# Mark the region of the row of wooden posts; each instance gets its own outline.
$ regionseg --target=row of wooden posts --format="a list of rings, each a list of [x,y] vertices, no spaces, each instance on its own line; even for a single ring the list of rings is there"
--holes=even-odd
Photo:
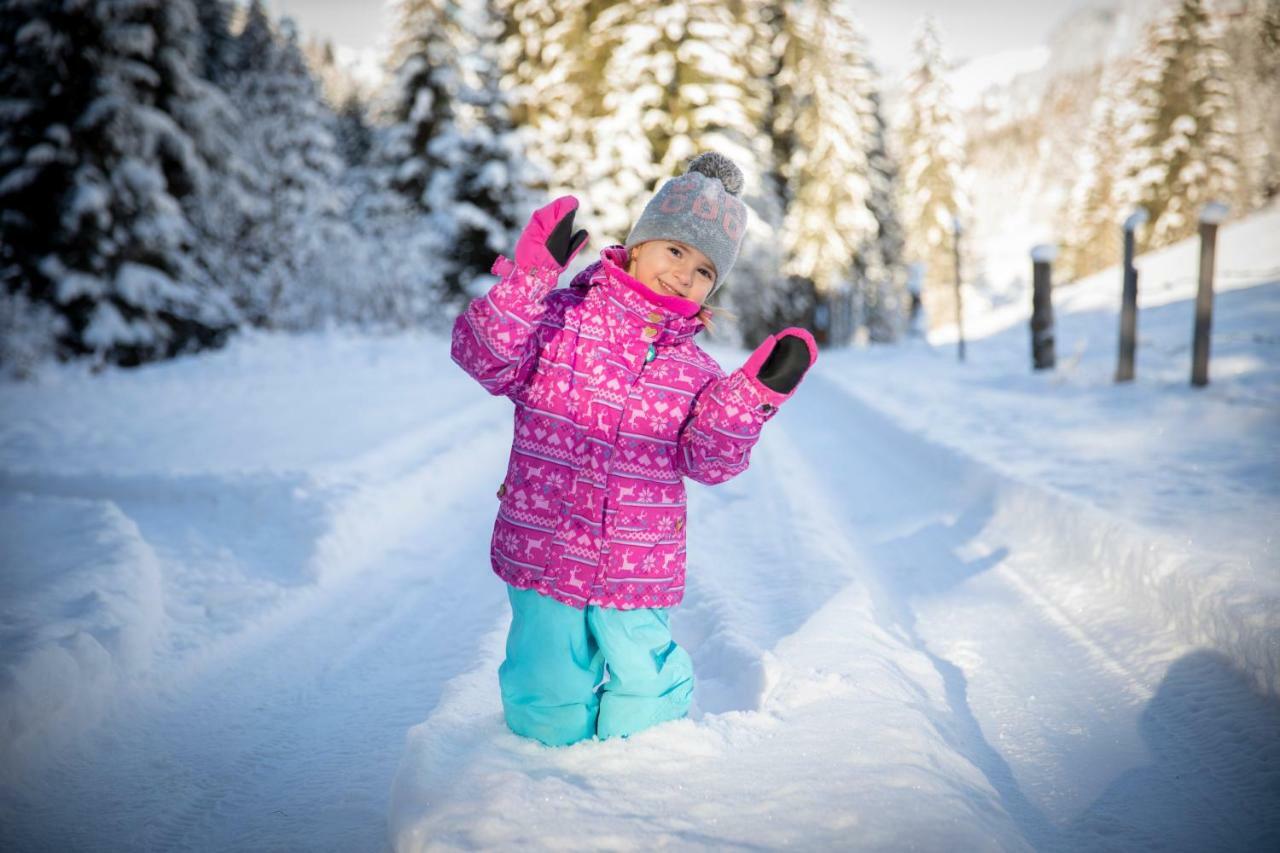
[[[1209,383],[1209,359],[1214,290],[1214,275],[1217,229],[1226,217],[1228,207],[1216,201],[1203,207],[1199,220],[1200,252],[1199,277],[1193,335],[1191,383],[1195,387],[1203,387]],[[1031,250],[1033,266],[1032,312],[1030,323],[1033,368],[1037,370],[1054,369],[1056,361],[1052,298],[1052,264],[1056,256],[1056,246],[1038,245]],[[1123,222],[1124,249],[1118,359],[1115,382],[1133,381],[1135,371],[1138,271],[1134,263],[1136,229],[1148,220],[1148,213],[1140,207]],[[960,296],[959,223],[954,221],[954,231],[958,341],[958,359],[965,361],[965,347]]]

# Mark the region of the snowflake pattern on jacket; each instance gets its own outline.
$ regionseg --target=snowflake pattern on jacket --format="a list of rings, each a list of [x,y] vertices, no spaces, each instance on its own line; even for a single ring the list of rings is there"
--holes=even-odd
[[[740,369],[728,375],[693,340],[704,324],[676,310],[678,301],[660,297],[625,272],[626,248],[611,245],[566,288],[556,289],[556,270],[522,269],[503,256],[492,267],[501,280],[469,305],[454,323],[451,356],[491,394],[508,396],[515,404],[513,444],[506,477],[498,490],[499,507],[491,544],[492,570],[506,582],[582,609],[589,604],[623,609],[674,606],[683,598],[686,561],[684,477],[706,484],[722,483],[745,470],[761,429],[790,395],[771,391]],[[657,355],[646,360],[651,342]]]

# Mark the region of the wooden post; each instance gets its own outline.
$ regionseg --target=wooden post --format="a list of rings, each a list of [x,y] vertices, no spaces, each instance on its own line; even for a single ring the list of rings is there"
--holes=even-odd
[[[1191,383],[1193,387],[1202,387],[1208,384],[1211,329],[1214,292],[1214,272],[1217,228],[1225,218],[1229,208],[1219,202],[1211,202],[1202,209],[1199,224],[1201,245],[1199,275],[1193,341],[1193,353]]]
[[[916,336],[920,334],[919,325],[919,318],[922,308],[922,295],[926,265],[920,261],[907,266],[907,286],[910,302],[908,313],[908,336]]]
[[[1122,305],[1120,328],[1118,364],[1115,378],[1116,382],[1133,381],[1135,370],[1138,271],[1134,263],[1135,245],[1135,234],[1137,227],[1147,221],[1148,215],[1145,208],[1139,208],[1123,223],[1124,241]]]
[[[962,231],[960,220],[958,216],[953,216],[953,240],[955,275],[956,319],[958,339],[958,361],[965,362],[965,342],[963,326],[963,312],[961,288],[961,265],[960,238]]]
[[[1036,370],[1055,368],[1055,356],[1054,327],[1051,292],[1051,266],[1057,252],[1055,245],[1042,245],[1034,246],[1031,252],[1033,263],[1033,310],[1030,323],[1032,344],[1033,366]]]

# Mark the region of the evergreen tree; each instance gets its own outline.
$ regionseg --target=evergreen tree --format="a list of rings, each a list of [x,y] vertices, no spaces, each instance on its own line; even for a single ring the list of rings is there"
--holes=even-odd
[[[1201,0],[1180,0],[1178,6],[1152,28],[1145,49],[1146,62],[1138,95],[1139,116],[1131,131],[1122,198],[1145,207],[1150,217],[1143,248],[1161,247],[1196,233],[1200,208],[1209,200],[1230,200],[1235,194],[1237,171],[1232,152],[1234,131],[1224,70],[1227,60],[1219,44],[1218,29]]]
[[[397,69],[391,112],[393,124],[380,158],[390,170],[392,184],[428,219],[428,226],[443,238],[446,301],[458,308],[472,296],[476,279],[489,271],[495,253],[509,250],[528,210],[526,169],[497,85],[496,59],[485,45],[494,40],[490,32],[474,32],[483,19],[467,18],[457,6],[435,0],[405,0],[400,5],[401,38],[392,57]]]
[[[944,77],[947,69],[935,23],[926,17],[915,45],[915,63],[907,79],[905,113],[899,140],[902,163],[900,190],[902,219],[906,235],[907,262],[924,264],[923,298],[931,329],[948,324],[956,320],[953,218],[966,219],[969,208],[963,186],[964,140],[951,103],[950,89]]]
[[[337,124],[336,137],[339,149],[348,167],[364,165],[369,158],[373,145],[373,132],[368,123],[365,104],[352,92],[342,104],[337,115]]]
[[[127,365],[218,342],[235,320],[234,310],[193,258],[192,247],[198,235],[187,214],[188,205],[198,204],[212,177],[198,138],[204,129],[192,125],[208,115],[207,92],[195,75],[198,41],[196,13],[188,0],[54,5],[23,0],[8,0],[0,17],[0,98],[7,114],[0,126],[0,270],[8,297],[4,314],[40,321],[57,339],[48,343],[62,355],[88,354]]]
[[[1063,252],[1060,266],[1066,280],[1078,279],[1118,263],[1123,252],[1121,226],[1125,217],[1133,211],[1124,209],[1119,185],[1123,177],[1124,155],[1123,140],[1126,128],[1133,119],[1132,91],[1122,82],[1133,78],[1132,64],[1118,63],[1104,73],[1094,103],[1085,142],[1076,160],[1076,177],[1062,217],[1064,223]]]
[[[581,220],[601,245],[622,240],[659,183],[684,171],[687,160],[703,150],[716,150],[734,159],[744,174],[743,200],[755,213],[731,283],[718,289],[714,302],[729,308],[717,311],[716,334],[732,332],[734,311],[745,305],[744,320],[757,312],[767,289],[777,287],[778,256],[770,233],[781,220],[780,206],[768,177],[769,138],[760,132],[767,108],[770,32],[759,13],[769,5],[765,0],[745,0],[730,5],[702,1],[670,7],[656,2],[588,2],[561,0],[546,7],[529,3],[540,17],[556,20],[552,29],[541,33],[538,26],[512,28],[503,63],[516,92],[525,94],[516,111],[535,123],[533,150],[549,174],[548,196],[570,191],[582,200]],[[551,41],[553,35],[570,48],[565,51]]]
[[[1233,120],[1238,130],[1235,154],[1240,168],[1236,206],[1243,212],[1263,205],[1280,193],[1280,0],[1247,0],[1239,13],[1228,18],[1223,44],[1224,50],[1232,59],[1227,72],[1233,95]]]
[[[433,215],[441,215],[452,237],[449,273],[466,295],[479,295],[497,254],[511,251],[530,213],[536,206],[530,188],[535,179],[511,122],[508,100],[499,86],[500,75],[495,44],[498,32],[491,3],[485,3],[481,13],[464,22],[469,49],[460,62],[464,86],[460,94],[459,133],[439,139],[438,154],[447,167],[433,175],[429,191]]]
[[[495,14],[503,22],[498,60],[502,87],[510,93],[510,118],[520,136],[523,148],[538,171],[533,178],[545,197],[570,192],[580,197],[578,221],[596,233],[601,233],[590,198],[582,196],[583,165],[592,158],[593,123],[602,113],[606,87],[601,85],[603,70],[608,57],[608,45],[595,41],[590,24],[619,0],[495,0]]]
[[[199,37],[197,73],[204,79],[225,90],[232,86],[235,70],[239,64],[236,38],[231,31],[232,8],[229,0],[194,0],[199,24]]]
[[[897,205],[897,165],[889,151],[887,122],[882,111],[879,93],[873,91],[868,98],[869,112],[868,182],[870,191],[865,203],[877,223],[875,230],[867,234],[856,255],[854,279],[857,293],[862,294],[862,309],[856,321],[865,327],[870,342],[883,343],[895,341],[905,331],[910,305],[903,259],[905,242]]]
[[[874,84],[874,73],[866,59],[864,41],[847,7],[842,3],[813,2],[791,6],[787,17],[786,46],[779,82],[788,96],[775,106],[775,118],[791,152],[788,161],[778,165],[788,188],[789,203],[780,236],[786,256],[784,272],[811,281],[823,298],[851,288],[864,325],[872,317],[877,340],[893,339],[899,322],[895,319],[898,257],[897,218],[892,197],[893,167],[884,148],[884,128]]]
[[[340,316],[364,327],[383,328],[405,328],[436,325],[443,331],[454,316],[441,311],[441,296],[444,286],[440,259],[447,254],[441,237],[427,226],[425,216],[401,194],[391,187],[389,171],[373,163],[348,169],[344,182],[352,198],[351,223],[358,237],[349,266],[354,272],[346,292],[348,299]],[[374,128],[373,150],[378,150],[377,134],[386,130]]]
[[[305,327],[334,312],[343,282],[333,275],[343,267],[334,263],[351,236],[344,225],[345,205],[340,193],[341,162],[331,130],[333,120],[303,59],[292,23],[286,20],[277,39],[260,1],[253,0],[241,38],[243,61],[237,77],[236,99],[244,120],[243,129],[263,191],[264,212],[244,242],[243,253],[247,259],[243,290],[238,294],[248,317],[257,325]]]
[[[192,252],[204,276],[216,284],[216,288],[237,303],[237,295],[243,291],[246,271],[243,241],[258,227],[258,220],[267,213],[261,173],[252,164],[253,151],[243,136],[243,117],[229,96],[235,89],[241,62],[238,38],[229,30],[233,11],[227,0],[195,0],[198,24],[197,66],[201,76],[191,84],[201,95],[175,105],[178,121],[191,128],[193,141],[210,174],[201,193],[187,197],[184,204],[197,234]]]
[[[726,296],[736,315],[743,343],[753,347],[777,329],[790,325],[809,325],[816,307],[817,293],[811,282],[800,279],[793,281],[781,273],[785,254],[777,237],[794,189],[783,176],[784,166],[791,162],[794,149],[794,96],[787,67],[796,63],[797,42],[789,38],[792,9],[799,5],[791,0],[746,0],[736,16],[752,27],[751,44],[765,46],[764,52],[746,54],[748,74],[760,81],[763,92],[761,126],[764,132],[756,134],[760,147],[755,159],[759,173],[760,201],[751,205],[761,222],[750,221],[747,241],[743,247],[744,270]]]
[[[432,174],[444,166],[432,147],[433,143],[456,133],[455,99],[461,87],[459,49],[463,40],[460,30],[448,12],[446,0],[402,0],[398,7],[398,40],[392,53],[392,66],[395,70],[389,113],[391,128],[383,155],[393,169],[392,185],[425,215],[433,211],[427,190]]]
[[[607,91],[592,126],[592,154],[580,166],[580,180],[597,215],[597,228],[620,241],[660,182],[682,172],[689,158],[721,141],[742,147],[757,137],[764,110],[762,91],[741,60],[751,49],[751,30],[733,17],[731,6],[707,0],[671,5],[655,0],[611,4],[592,21],[590,41],[595,48]],[[751,157],[740,164],[755,190]]]

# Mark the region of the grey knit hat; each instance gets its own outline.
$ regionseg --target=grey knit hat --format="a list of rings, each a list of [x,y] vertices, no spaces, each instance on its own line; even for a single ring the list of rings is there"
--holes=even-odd
[[[698,249],[709,258],[716,268],[715,290],[724,282],[737,257],[747,226],[747,207],[739,198],[743,185],[743,174],[730,159],[716,152],[705,152],[691,160],[685,174],[667,181],[648,203],[626,239],[625,247],[629,249],[648,241],[658,239],[678,241]]]

